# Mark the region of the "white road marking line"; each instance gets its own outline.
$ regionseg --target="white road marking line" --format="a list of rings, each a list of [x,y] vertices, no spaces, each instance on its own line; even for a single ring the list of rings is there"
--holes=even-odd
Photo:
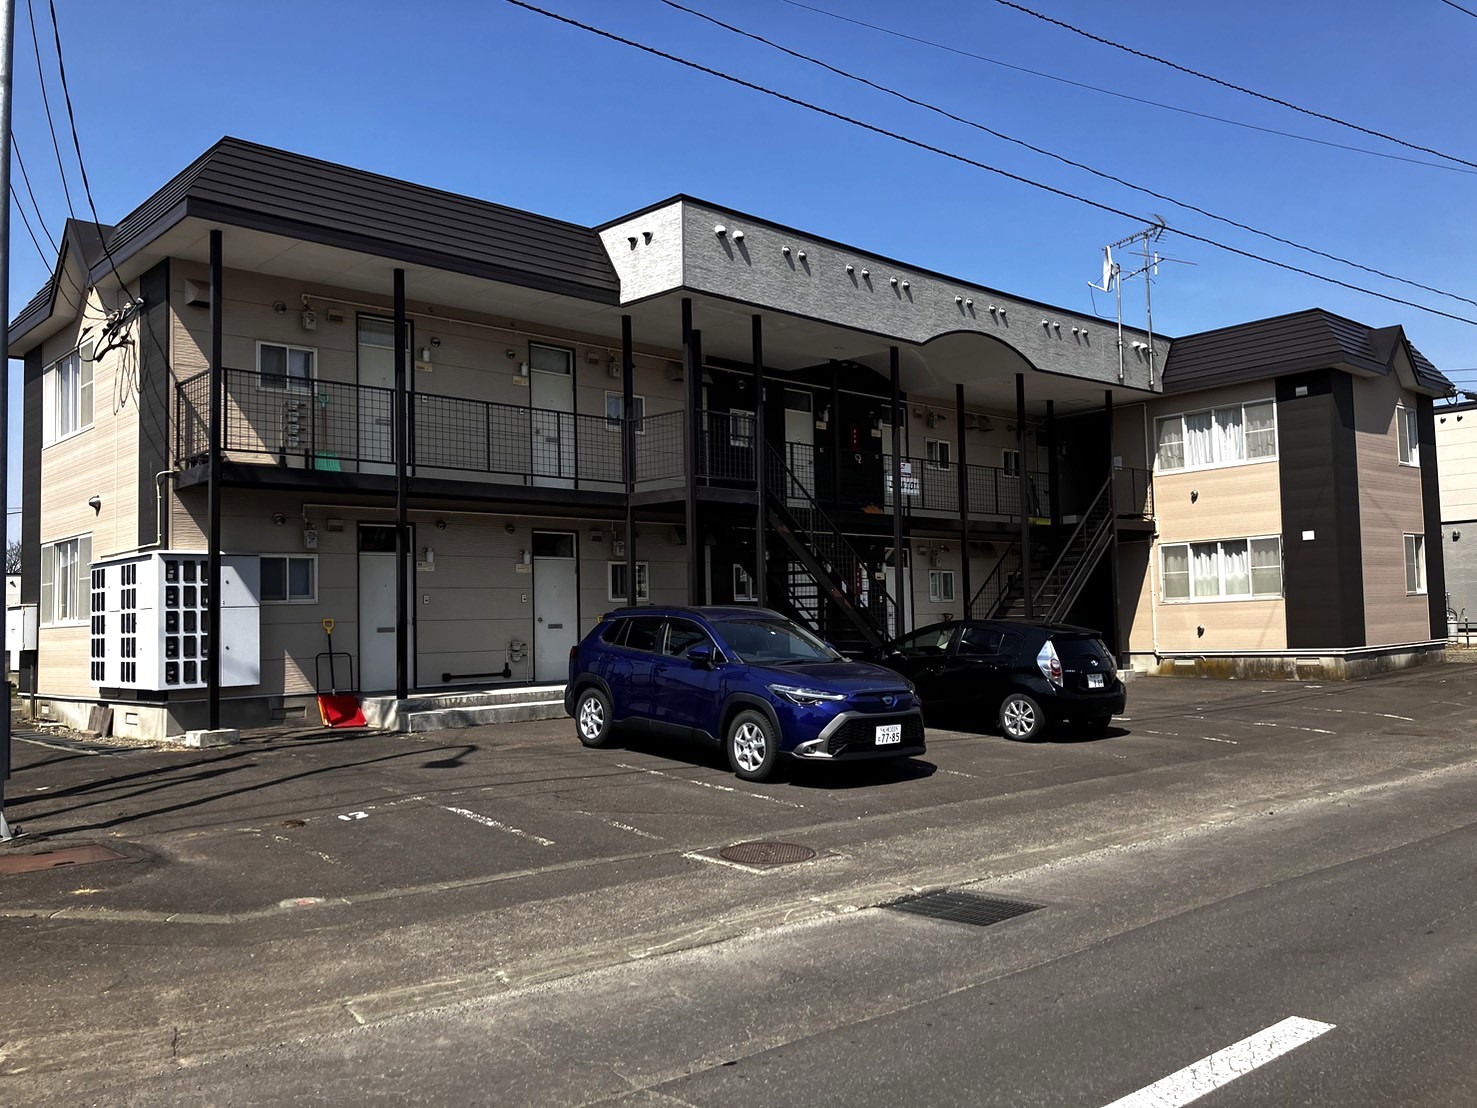
[[[661,837],[624,823],[618,821],[606,819],[602,819],[601,821],[611,826],[628,832],[644,838],[656,841],[663,841]]]
[[[1265,721],[1251,721],[1252,726],[1269,727],[1283,727],[1287,729],[1297,730],[1305,732],[1329,735],[1336,734],[1336,732],[1325,729],[1306,727],[1288,724],[1280,724],[1275,722]]]
[[[687,778],[652,769],[639,767],[617,762],[618,768],[632,770],[667,779],[725,792],[746,796],[771,802],[792,808],[803,808],[803,805],[793,803],[774,797],[763,794],[748,792],[729,786]]]
[[[459,815],[491,828],[533,841],[544,847],[555,845],[554,841],[469,810],[457,807],[443,806],[443,810]]]
[[[1403,721],[1408,722],[1417,722],[1414,718],[1389,713],[1373,712],[1349,709],[1343,709],[1313,706],[1310,710],[1332,712],[1342,714],[1357,714]]]
[[[1109,1104],[1104,1108],[1180,1108],[1290,1051],[1334,1029],[1335,1025],[1297,1017],[1290,1017],[1230,1046],[1216,1052],[1154,1083]]]
[[[948,769],[943,769],[942,772],[952,775],[973,779],[979,779],[978,775],[967,773],[960,771]]]
[[[1233,745],[1239,745],[1239,743],[1234,740],[1211,736],[1198,736],[1206,741],[1216,742]]]

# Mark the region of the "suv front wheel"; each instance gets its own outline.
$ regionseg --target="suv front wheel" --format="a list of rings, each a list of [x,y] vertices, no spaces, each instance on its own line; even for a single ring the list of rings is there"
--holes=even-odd
[[[725,742],[729,763],[736,775],[744,780],[757,782],[769,779],[779,755],[778,737],[772,724],[764,714],[756,710],[744,710],[735,715],[728,725]]]
[[[576,699],[574,715],[578,737],[584,746],[595,748],[608,746],[614,737],[614,727],[611,704],[608,697],[597,687],[592,686],[581,690]]]

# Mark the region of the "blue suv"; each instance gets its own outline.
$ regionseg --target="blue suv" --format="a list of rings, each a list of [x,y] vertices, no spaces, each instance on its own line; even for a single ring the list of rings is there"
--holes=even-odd
[[[891,669],[847,660],[804,628],[775,612],[753,607],[624,608],[607,614],[571,653],[564,708],[575,718],[578,737],[588,747],[608,746],[618,727],[635,727],[662,734],[722,743],[733,771],[747,781],[768,779],[782,754],[805,760],[832,761],[909,757],[925,753],[924,727],[920,705],[911,682]]]

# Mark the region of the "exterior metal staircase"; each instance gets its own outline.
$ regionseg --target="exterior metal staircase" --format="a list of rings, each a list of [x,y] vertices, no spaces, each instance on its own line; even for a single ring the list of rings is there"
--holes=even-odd
[[[1115,522],[1113,479],[1111,475],[1104,483],[1066,541],[1054,555],[1038,547],[1032,551],[1032,576],[1035,617],[1048,622],[1065,621],[1110,546],[1113,538]],[[1024,595],[1019,544],[1012,544],[969,603],[970,618],[1012,618],[1024,615]]]
[[[817,504],[811,491],[787,464],[780,452],[769,446],[770,481],[766,514],[772,533],[782,541],[785,559],[783,576],[788,611],[845,653],[880,647],[892,637],[896,605],[871,566]]]

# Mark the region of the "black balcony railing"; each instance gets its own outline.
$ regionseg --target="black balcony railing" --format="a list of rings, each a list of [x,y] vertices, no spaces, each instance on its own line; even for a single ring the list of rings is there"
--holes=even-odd
[[[534,485],[618,487],[624,482],[619,419],[416,392],[409,397],[414,453],[411,463],[417,473],[455,472],[519,478]],[[392,389],[329,381],[292,381],[251,371],[227,369],[223,372],[224,402],[221,448],[228,455],[258,455],[279,465],[330,472],[389,473],[394,465],[394,410]],[[203,373],[179,383],[177,394],[177,455],[184,465],[200,462],[207,452],[208,375]]]
[[[1154,505],[1152,475],[1150,470],[1138,468],[1119,468],[1114,470],[1113,498],[1117,518],[1152,520],[1154,516]]]

